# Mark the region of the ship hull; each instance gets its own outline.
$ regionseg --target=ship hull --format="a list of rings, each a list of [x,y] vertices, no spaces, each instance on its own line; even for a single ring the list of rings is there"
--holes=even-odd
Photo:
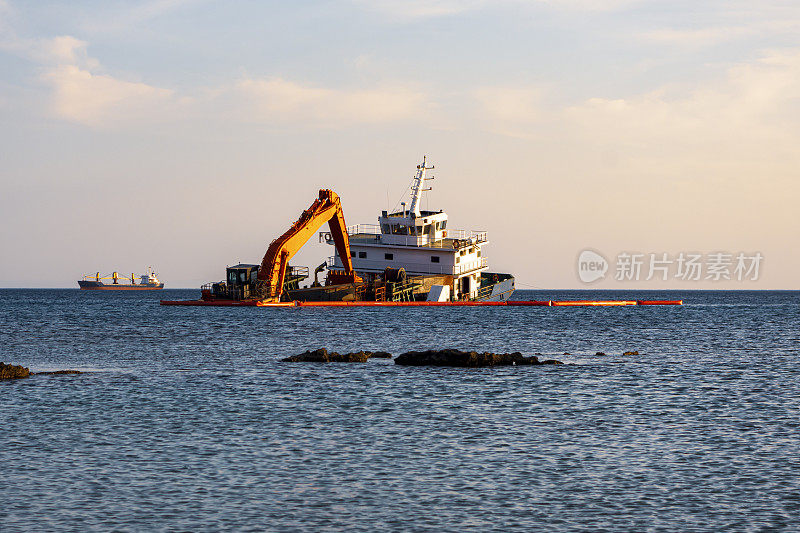
[[[156,284],[145,284],[141,285],[121,284],[106,284],[102,282],[79,280],[78,283],[81,290],[113,290],[117,291],[121,290],[126,291],[135,291],[160,290],[164,288],[164,283]]]

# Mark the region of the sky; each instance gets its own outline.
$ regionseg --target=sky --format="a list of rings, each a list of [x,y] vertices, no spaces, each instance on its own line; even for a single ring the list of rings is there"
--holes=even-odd
[[[519,0],[360,0],[288,2],[195,0],[30,2],[0,0],[0,287],[73,287],[85,273],[140,272],[152,264],[168,287],[193,287],[223,278],[225,265],[260,261],[270,242],[285,231],[324,187],[340,194],[347,224],[375,223],[381,210],[398,206],[424,153],[437,168],[422,207],[446,210],[451,228],[489,231],[485,254],[493,270],[515,274],[519,288],[593,288],[800,289],[800,3],[787,1],[751,1]],[[578,258],[588,249],[607,261],[606,275],[589,283],[581,278]],[[315,267],[334,251],[313,238],[291,263]],[[694,255],[703,267],[697,280],[679,272],[678,258]],[[655,257],[666,269],[646,278]],[[748,262],[749,272],[736,271],[737,256]]]

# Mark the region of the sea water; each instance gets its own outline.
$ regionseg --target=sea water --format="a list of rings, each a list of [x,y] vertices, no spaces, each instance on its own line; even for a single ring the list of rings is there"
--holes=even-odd
[[[518,291],[514,299],[684,299],[681,307],[241,308],[161,307],[158,299],[196,298],[199,291],[97,292],[70,290],[1,290],[0,295],[0,360],[38,370],[83,369],[80,375],[44,375],[0,383],[0,531],[93,530],[467,531],[745,531],[800,530],[800,293],[757,291]],[[397,355],[405,351],[440,348],[533,354],[564,361],[564,365],[469,369],[400,367],[385,359],[360,364],[281,363],[281,358],[319,347],[337,351],[384,350]]]

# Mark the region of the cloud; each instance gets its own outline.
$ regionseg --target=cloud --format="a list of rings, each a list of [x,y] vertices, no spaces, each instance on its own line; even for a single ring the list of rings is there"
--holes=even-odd
[[[236,84],[237,90],[245,97],[246,111],[252,112],[251,119],[259,121],[294,121],[329,126],[357,123],[375,123],[411,121],[420,119],[430,110],[431,106],[423,92],[401,88],[386,88],[346,90],[322,88],[299,84],[279,78],[261,79],[244,78]]]
[[[756,61],[746,62],[730,67],[723,78],[687,86],[665,86],[653,91],[623,98],[591,98],[569,105],[547,105],[538,102],[546,96],[529,88],[483,90],[474,97],[483,119],[494,133],[531,139],[543,131],[576,142],[631,151],[642,156],[681,152],[714,153],[715,149],[725,152],[788,149],[800,141],[800,54],[798,50],[768,52]]]
[[[161,112],[168,111],[173,103],[174,93],[170,90],[151,86],[144,83],[125,81],[106,75],[94,74],[75,65],[61,65],[51,69],[42,77],[53,86],[52,109],[60,118],[91,126],[102,126],[121,121],[129,122],[154,119]]]
[[[642,3],[642,0],[404,0],[355,0],[358,4],[362,5],[367,9],[380,12],[400,20],[441,17],[455,15],[462,13],[506,6],[526,8],[541,6],[564,11],[615,11],[636,4]]]
[[[474,91],[473,96],[492,119],[502,122],[527,122],[535,120],[541,115],[541,90],[527,87],[483,87]]]
[[[486,0],[372,0],[368,1],[356,0],[366,8],[383,13],[399,19],[414,19],[447,16],[482,8],[490,3]]]
[[[676,88],[659,90],[625,99],[610,99],[594,98],[566,109],[564,116],[583,131],[608,138],[624,139],[637,145],[658,145],[657,140],[690,145],[725,140],[737,145],[744,140],[761,145],[764,141],[779,142],[789,134],[795,143],[800,119],[797,94],[800,94],[800,51],[776,51],[765,55],[757,61],[740,64],[729,69],[724,79],[697,86],[687,91]]]
[[[88,54],[88,43],[70,36],[60,36],[51,39],[31,40],[14,39],[3,43],[3,48],[23,56],[41,65],[40,79],[50,88],[48,108],[57,118],[93,127],[109,127],[126,123],[156,123],[200,116],[228,120],[333,128],[346,127],[356,124],[377,124],[423,120],[435,107],[422,90],[405,87],[376,87],[345,89],[319,87],[278,77],[262,78],[244,78],[216,87],[199,88],[191,95],[139,81],[126,79],[105,72],[99,61]]]
[[[17,40],[15,48],[26,56],[42,65],[41,78],[51,89],[49,109],[56,117],[90,126],[103,126],[114,122],[143,120],[158,116],[175,103],[173,91],[139,82],[123,80],[101,72],[99,62],[87,54],[87,43],[71,36],[61,36],[50,39],[36,40]]]
[[[643,33],[639,36],[644,40],[667,45],[687,47],[700,47],[714,45],[751,35],[756,34],[758,30],[753,27],[725,27],[707,28],[686,30],[676,29],[661,29]]]

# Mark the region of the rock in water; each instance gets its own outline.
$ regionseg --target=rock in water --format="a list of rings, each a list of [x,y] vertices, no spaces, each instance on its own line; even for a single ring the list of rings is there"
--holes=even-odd
[[[328,352],[324,347],[313,351],[308,351],[298,355],[288,357],[280,360],[284,362],[349,362],[366,362],[371,356],[371,352],[360,352],[341,354],[334,352]]]
[[[26,378],[31,375],[29,369],[18,365],[14,365],[6,364],[0,361],[0,380],[7,379],[11,379]]]
[[[596,352],[595,356],[604,356],[607,355],[603,352]]]
[[[451,349],[434,350],[403,353],[395,359],[395,364],[406,366],[440,366],[473,368],[493,366],[528,365],[553,364],[561,364],[554,360],[540,362],[536,356],[525,357],[520,352],[500,354],[490,353],[465,352]]]
[[[321,348],[313,351],[307,351],[301,354],[284,358],[280,361],[287,362],[330,362],[326,348]]]
[[[374,352],[366,352],[369,356],[371,358],[392,359],[392,355],[389,353],[384,351],[378,351]]]
[[[637,351],[627,351],[622,354],[624,356],[632,356],[639,355],[639,352]]]
[[[341,354],[334,352],[330,352],[328,355],[330,362],[350,362],[365,363],[370,357],[370,353],[361,351],[359,352]]]
[[[41,372],[37,372],[36,375],[52,375],[75,374],[82,374],[83,372],[82,371],[67,369],[68,370],[47,371]]]

